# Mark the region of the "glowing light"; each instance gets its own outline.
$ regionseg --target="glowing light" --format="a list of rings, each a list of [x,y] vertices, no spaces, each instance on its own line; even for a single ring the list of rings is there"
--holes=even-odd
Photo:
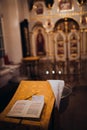
[[[49,74],[49,71],[47,69],[46,74]]]
[[[61,74],[62,73],[59,69],[58,73]]]
[[[55,72],[56,71],[52,70],[52,74],[55,74]]]

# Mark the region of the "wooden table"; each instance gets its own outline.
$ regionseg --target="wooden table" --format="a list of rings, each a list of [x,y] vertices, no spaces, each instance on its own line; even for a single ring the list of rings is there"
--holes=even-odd
[[[27,57],[24,57],[22,60],[25,66],[25,67],[29,67],[31,79],[32,78],[36,76],[39,76],[39,61],[40,57],[36,56],[31,56]]]
[[[51,115],[53,110],[55,99],[55,97],[52,90],[50,85],[48,81],[21,81],[21,82],[18,87],[18,88],[15,93],[13,97],[7,106],[1,114],[0,112],[0,124],[1,124],[0,126],[4,127],[3,130],[8,127],[9,130],[19,130],[20,128],[24,130],[28,129],[29,130],[48,130],[49,125],[50,123]],[[15,101],[23,99],[25,99],[30,96],[35,95],[33,94],[37,93],[37,95],[44,95],[45,99],[45,104],[41,117],[41,119],[37,121],[37,120],[24,119],[16,118],[11,118],[6,116],[9,111],[12,107],[15,102]]]

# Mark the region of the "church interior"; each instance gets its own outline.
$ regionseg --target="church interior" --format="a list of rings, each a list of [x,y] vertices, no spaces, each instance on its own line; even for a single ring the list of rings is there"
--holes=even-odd
[[[59,80],[63,80],[66,86],[71,90],[69,96],[68,94],[69,101],[66,108],[65,107],[66,98],[63,98],[60,104],[60,112],[59,110],[60,115],[56,120],[54,124],[59,124],[55,129],[64,130],[87,130],[87,123],[86,125],[87,113],[86,111],[87,107],[87,103],[86,99],[87,95],[87,0],[0,0],[0,108],[0,113],[2,113],[5,108],[8,104],[15,93],[19,85],[22,80],[35,81]],[[67,89],[62,93],[67,95]],[[9,128],[2,129],[2,124],[0,129],[4,130],[4,129],[8,130]]]

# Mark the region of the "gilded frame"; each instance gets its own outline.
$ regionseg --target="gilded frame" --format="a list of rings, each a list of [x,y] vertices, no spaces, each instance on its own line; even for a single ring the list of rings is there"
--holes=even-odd
[[[69,10],[69,11],[73,9],[73,4],[72,0],[58,0],[58,5],[59,11],[65,11]]]

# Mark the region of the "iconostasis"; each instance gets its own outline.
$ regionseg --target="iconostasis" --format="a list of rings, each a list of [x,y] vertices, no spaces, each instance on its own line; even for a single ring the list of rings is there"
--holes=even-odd
[[[55,61],[57,65],[61,66],[63,70],[64,73],[72,73],[76,71],[76,73],[80,73],[82,65],[81,61],[87,61],[86,58],[87,60],[87,11],[86,7],[87,5],[86,0],[81,1],[77,0],[63,0],[47,1],[48,3],[43,2],[45,1],[39,1],[35,0],[37,1],[33,1],[32,7],[29,10],[29,25],[30,47],[31,49],[30,54],[34,56],[40,56],[41,58],[41,60],[48,59],[49,59],[53,62]],[[59,64],[60,62],[61,64],[61,65]],[[57,63],[58,61],[58,65]]]

